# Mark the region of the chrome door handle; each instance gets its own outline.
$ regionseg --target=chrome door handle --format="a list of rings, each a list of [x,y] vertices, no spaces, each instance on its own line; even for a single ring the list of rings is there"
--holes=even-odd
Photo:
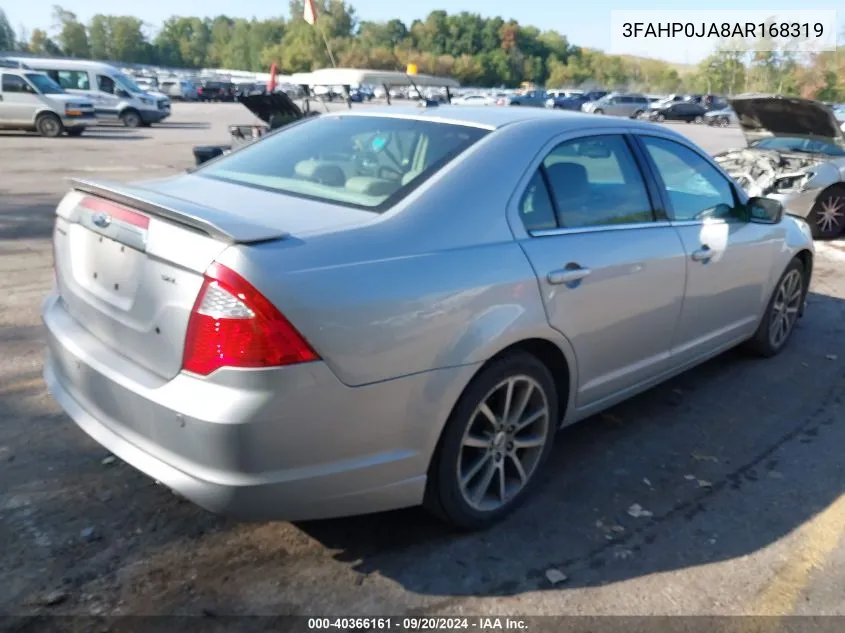
[[[712,252],[710,248],[706,245],[701,248],[695,251],[691,254],[692,260],[700,262],[706,261],[712,258]]]
[[[569,284],[580,281],[590,274],[591,270],[587,268],[575,267],[570,268],[566,268],[550,272],[547,277],[549,283],[557,285],[560,284]]]

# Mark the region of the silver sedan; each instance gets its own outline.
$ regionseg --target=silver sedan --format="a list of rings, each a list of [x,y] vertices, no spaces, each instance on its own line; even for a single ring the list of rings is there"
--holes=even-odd
[[[446,107],[355,111],[309,118],[182,176],[130,185],[78,181],[57,207],[55,233],[56,285],[42,307],[49,340],[45,379],[54,397],[79,427],[118,457],[209,510],[252,519],[309,519],[372,512],[422,504],[458,526],[474,530],[498,520],[522,502],[538,479],[556,432],[739,344],[767,357],[782,350],[802,313],[814,262],[809,227],[769,198],[748,198],[702,150],[671,130],[648,123],[537,109]]]

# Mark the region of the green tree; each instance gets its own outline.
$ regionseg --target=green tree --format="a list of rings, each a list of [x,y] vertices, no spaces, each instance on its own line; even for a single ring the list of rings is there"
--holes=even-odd
[[[36,54],[40,54],[50,56],[57,56],[62,54],[61,48],[50,38],[44,30],[37,28],[32,31],[29,42],[27,46],[29,52]]]
[[[57,5],[53,6],[53,17],[56,23],[56,27],[59,32],[57,37],[58,43],[65,54],[71,57],[90,58],[90,48],[87,31],[85,27],[77,18],[76,14]]]
[[[17,49],[17,38],[14,30],[11,26],[5,13],[1,7],[0,10],[0,51],[13,51]]]

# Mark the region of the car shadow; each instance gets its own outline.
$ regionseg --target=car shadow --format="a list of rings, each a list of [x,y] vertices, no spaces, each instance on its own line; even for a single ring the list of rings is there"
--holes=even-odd
[[[0,196],[3,196],[3,204],[0,208],[0,242],[10,242],[5,246],[1,247],[0,254],[8,247],[14,247],[17,240],[48,239],[52,236],[54,224],[54,217],[57,201],[56,196],[45,196],[36,194],[16,195],[9,195],[0,190]],[[30,201],[26,203],[17,201],[24,198]]]
[[[199,607],[218,613],[251,613],[251,594],[270,590],[286,613],[307,612],[294,603],[323,596],[315,569],[337,576],[348,572],[361,582],[342,583],[346,604],[368,604],[368,577],[382,577],[413,593],[445,601],[474,596],[505,596],[552,588],[545,573],[553,567],[569,578],[553,588],[563,592],[706,565],[754,554],[805,524],[842,495],[845,484],[840,448],[845,442],[845,425],[835,423],[845,375],[845,354],[830,353],[845,332],[845,301],[825,294],[823,277],[809,298],[809,309],[786,349],[778,357],[760,361],[736,349],[612,409],[561,432],[537,492],[515,514],[483,533],[457,533],[418,508],[358,517],[296,523],[241,524],[203,512],[109,455],[74,426],[44,394],[38,366],[22,372],[0,389],[0,473],[6,506],[0,536],[7,543],[27,543],[25,556],[10,548],[8,559],[21,561],[0,602],[15,605],[38,599],[59,585],[71,593],[65,608],[80,608],[82,598],[124,583],[141,595],[123,613],[198,613]],[[0,354],[11,356],[16,348],[43,348],[43,328],[28,325],[11,328],[0,336]],[[43,263],[42,282],[48,282],[49,264]],[[43,215],[35,205],[20,214]],[[332,559],[335,567],[322,567],[321,558]],[[647,512],[631,512],[635,503]]]
[[[566,587],[592,586],[743,557],[771,545],[803,524],[843,495],[844,480],[825,471],[842,472],[838,445],[835,409],[843,395],[844,359],[828,353],[845,332],[845,300],[811,292],[808,315],[802,320],[788,348],[771,360],[752,359],[741,350],[730,351],[627,402],[560,432],[542,487],[521,509],[483,534],[457,533],[418,508],[352,518],[297,523],[298,527],[364,575],[378,573],[412,592],[450,596],[510,595],[551,587],[544,573],[550,566],[563,571],[569,578]],[[648,517],[636,512],[635,503],[645,509]]]
[[[176,122],[172,123],[167,121],[159,123],[153,124],[153,129],[210,129],[210,124],[202,122]]]

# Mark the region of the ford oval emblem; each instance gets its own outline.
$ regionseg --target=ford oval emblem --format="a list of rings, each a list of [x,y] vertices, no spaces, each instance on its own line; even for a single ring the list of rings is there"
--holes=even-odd
[[[92,218],[94,225],[100,228],[104,228],[108,227],[111,223],[111,216],[105,213],[99,212],[93,215]]]

